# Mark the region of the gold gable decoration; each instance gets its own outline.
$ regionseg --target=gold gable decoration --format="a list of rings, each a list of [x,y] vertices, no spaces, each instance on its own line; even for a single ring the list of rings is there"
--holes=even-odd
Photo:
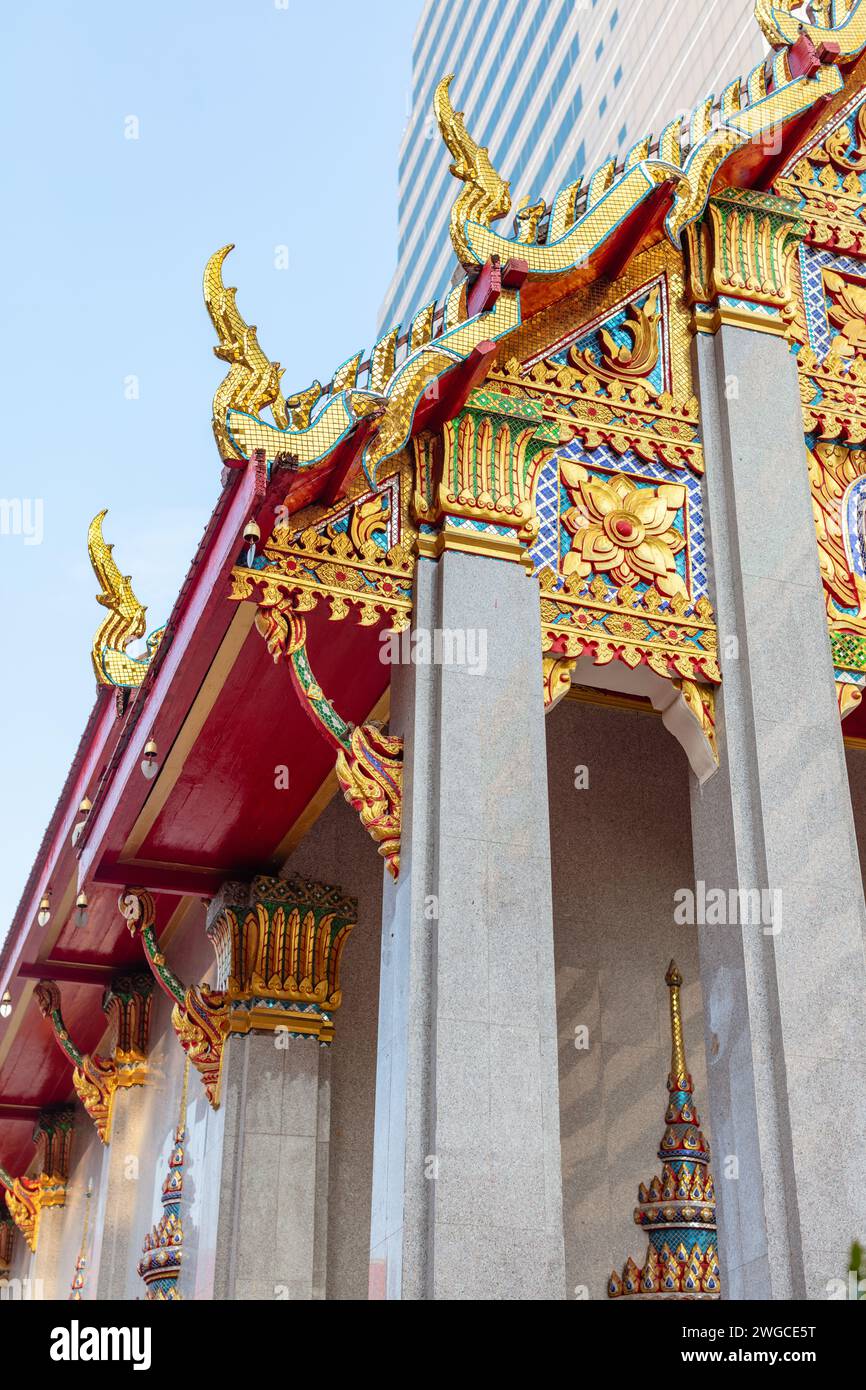
[[[866,186],[866,98],[862,89],[832,113],[828,121],[774,181],[774,190],[796,205],[804,228],[803,277],[795,276],[795,341],[802,344],[797,362],[820,571],[824,587],[828,626],[840,714],[843,719],[861,704],[866,681],[866,586],[852,500],[866,473],[866,277]],[[850,13],[859,22],[864,18],[860,5]]]
[[[790,172],[774,181],[776,193],[801,205],[801,216],[807,226],[807,238],[812,245],[842,254],[862,255],[866,249],[866,224],[863,220],[862,187],[858,176],[866,167],[866,106],[861,105],[855,117],[855,137],[852,145],[848,131],[849,112],[843,111],[828,134],[796,162]]]

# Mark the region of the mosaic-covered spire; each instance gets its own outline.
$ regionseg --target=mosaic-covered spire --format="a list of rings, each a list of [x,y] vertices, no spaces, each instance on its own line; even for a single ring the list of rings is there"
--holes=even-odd
[[[179,1301],[182,1297],[177,1287],[182,1259],[183,1234],[181,1210],[185,1156],[187,1091],[190,1059],[186,1059],[184,1071],[180,1112],[162,1192],[163,1214],[158,1223],[144,1239],[143,1254],[138,1266],[138,1273],[147,1286],[146,1299],[150,1301]]]
[[[620,1276],[613,1272],[608,1285],[608,1297],[719,1298],[720,1291],[714,1187],[709,1167],[710,1153],[693,1100],[693,1082],[686,1065],[680,1001],[683,977],[675,962],[671,961],[665,979],[669,989],[672,1044],[671,1070],[667,1083],[669,1098],[665,1119],[665,1129],[658,1155],[662,1162],[662,1175],[639,1187],[639,1201],[633,1220],[649,1234],[645,1264],[641,1270],[630,1257]]]

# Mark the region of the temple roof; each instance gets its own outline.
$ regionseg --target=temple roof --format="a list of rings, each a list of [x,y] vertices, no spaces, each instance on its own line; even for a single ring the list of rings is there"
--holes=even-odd
[[[146,863],[157,904],[157,930],[181,926],[226,875],[280,865],[334,789],[333,749],[313,737],[299,704],[287,705],[281,673],[263,655],[246,606],[225,602],[246,531],[270,538],[279,515],[293,517],[316,502],[338,509],[343,500],[382,490],[408,442],[451,421],[521,331],[548,308],[602,280],[615,280],[635,256],[661,241],[676,249],[713,194],[725,188],[766,190],[809,138],[863,88],[866,0],[823,0],[806,24],[791,13],[797,6],[758,0],[755,16],[773,50],[767,61],[701,104],[691,116],[637,142],[622,163],[610,162],[518,214],[511,236],[495,229],[511,211],[510,189],[450,101],[448,77],[437,87],[436,113],[459,186],[450,221],[458,278],[443,303],[422,305],[405,330],[394,326],[368,353],[354,351],[327,383],[285,394],[279,364],[268,358],[223,279],[228,246],[217,251],[205,267],[205,301],[218,338],[215,352],[228,369],[214,397],[213,426],[223,470],[219,498],[169,619],[145,658],[128,658],[125,645],[138,626],[138,611],[127,594],[127,619],[97,646],[98,696],[0,955],[0,993],[12,989],[13,1013],[0,1032],[0,1164],[15,1174],[25,1169],[35,1107],[67,1099],[70,1078],[29,1000],[35,979],[47,970],[65,982],[64,1015],[85,1051],[97,1046],[105,1026],[93,988],[140,956],[116,908],[117,891]],[[354,723],[387,711],[388,671],[378,659],[378,637],[388,619],[333,629],[326,614],[308,614],[309,642],[319,670],[341,689],[342,714]],[[292,746],[305,749],[287,801],[261,792],[261,774]],[[146,740],[172,774],[161,781],[161,823],[140,765]],[[86,885],[90,918],[85,935],[71,924],[80,885]],[[108,609],[121,576],[100,551]],[[227,800],[221,790],[239,766],[249,770],[248,784]],[[256,720],[240,720],[238,712],[252,683],[256,690]],[[50,886],[51,919],[38,925],[39,902]],[[388,554],[399,582],[399,533],[393,534]],[[191,834],[206,847],[197,863],[192,860]]]

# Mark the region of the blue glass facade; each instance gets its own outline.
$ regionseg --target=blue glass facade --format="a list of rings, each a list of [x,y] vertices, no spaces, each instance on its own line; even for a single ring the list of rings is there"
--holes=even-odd
[[[620,156],[649,129],[658,130],[676,113],[690,109],[724,81],[747,70],[762,54],[749,0],[645,0],[624,8],[613,0],[426,0],[414,43],[412,112],[399,158],[399,265],[380,314],[381,330],[406,322],[415,310],[446,291],[455,267],[448,232],[448,215],[455,191],[446,152],[432,118],[432,90],[443,74],[455,73],[452,94],[456,108],[465,110],[469,132],[489,148],[495,167],[510,180],[515,207],[522,198],[550,200],[558,188],[613,154]]]

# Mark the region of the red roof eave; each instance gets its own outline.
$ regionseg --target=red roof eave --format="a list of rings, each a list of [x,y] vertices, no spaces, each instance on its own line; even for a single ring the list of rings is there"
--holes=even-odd
[[[94,804],[78,848],[80,881],[98,878],[101,861],[113,859],[141,810],[150,789],[138,770],[145,742],[153,735],[163,757],[175,739],[219,644],[234,616],[234,607],[227,602],[231,572],[237,561],[247,521],[260,513],[270,489],[263,459],[254,456],[245,466],[227,472],[226,483],[174,607],[162,641],[135,701],[134,717],[124,729],[93,800]]]

